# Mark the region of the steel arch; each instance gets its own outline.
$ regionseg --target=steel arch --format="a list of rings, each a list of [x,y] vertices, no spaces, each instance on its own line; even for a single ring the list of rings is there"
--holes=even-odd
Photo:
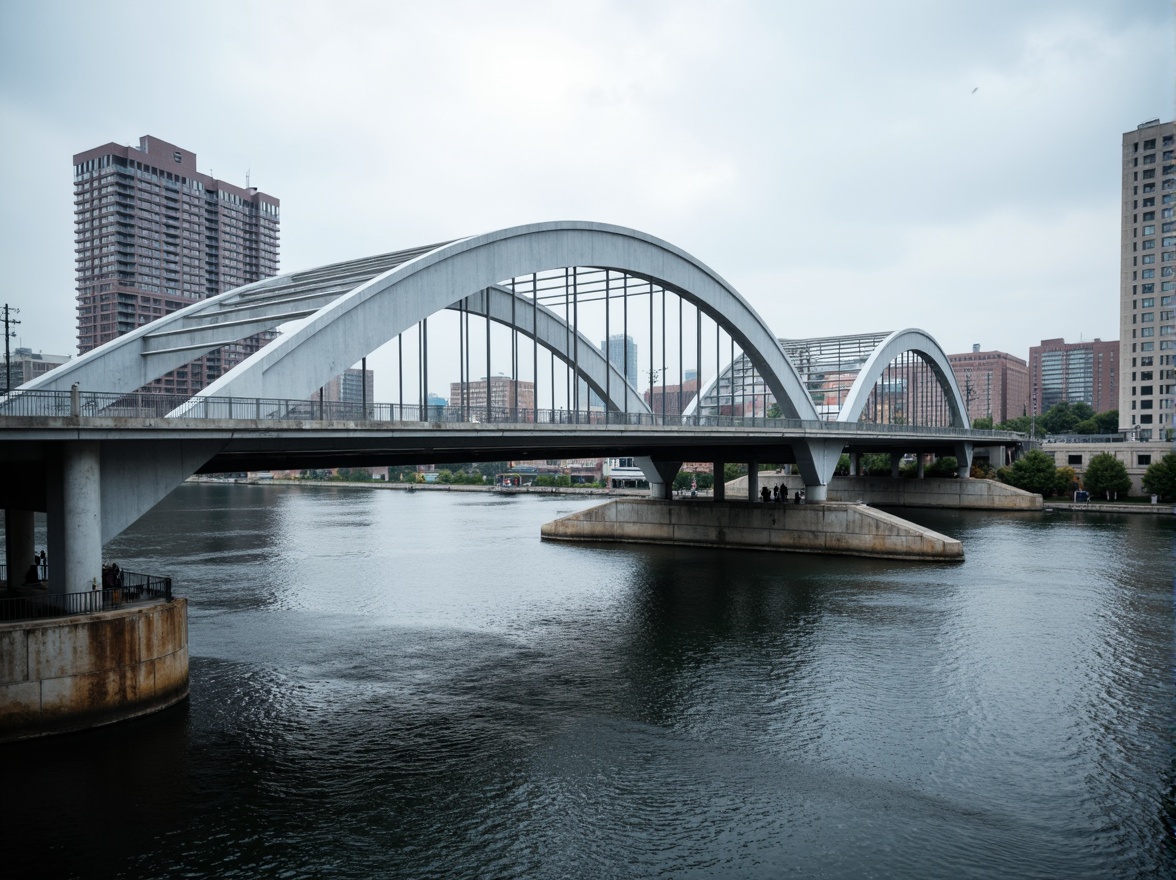
[[[204,396],[303,397],[394,336],[456,301],[455,290],[463,295],[495,285],[503,279],[544,271],[577,266],[605,268],[647,279],[683,297],[717,321],[740,344],[793,417],[815,418],[815,412],[796,374],[773,335],[750,306],[727,282],[699,261],[667,242],[632,229],[597,223],[562,221],[522,226],[455,241],[420,255],[355,288],[317,311],[304,324],[267,346],[201,392]]]
[[[670,290],[708,315],[732,336],[766,382],[788,417],[816,419],[816,412],[774,335],[738,292],[703,263],[673,245],[636,230],[601,223],[560,221],[521,226],[449,242],[278,276],[205,300],[125,335],[30,383],[25,389],[66,390],[74,382],[96,390],[131,391],[225,343],[299,319],[303,322],[206,387],[199,396],[303,398],[392,338],[435,313],[507,278],[577,266],[605,268],[639,277]]]
[[[926,332],[917,328],[907,328],[893,333],[876,348],[857,376],[838,414],[837,422],[854,422],[858,420],[872,390],[892,361],[903,353],[912,352],[919,356],[931,369],[948,402],[953,427],[971,429],[970,420],[947,356],[936,340]]]

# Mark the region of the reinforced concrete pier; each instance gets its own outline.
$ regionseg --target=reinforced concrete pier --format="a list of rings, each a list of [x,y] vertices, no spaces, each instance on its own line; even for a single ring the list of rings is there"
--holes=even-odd
[[[789,504],[740,501],[620,499],[546,523],[541,530],[542,538],[552,540],[644,543],[766,550],[932,561],[962,561],[964,557],[962,542],[874,508],[854,503]]]
[[[86,729],[159,711],[188,698],[189,682],[186,599],[176,599],[106,611],[61,617],[0,622],[0,742]]]

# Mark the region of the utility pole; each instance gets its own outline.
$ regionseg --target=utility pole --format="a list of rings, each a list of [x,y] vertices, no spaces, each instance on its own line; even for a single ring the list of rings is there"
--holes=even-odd
[[[8,394],[11,390],[11,369],[10,346],[10,338],[16,335],[15,330],[10,329],[15,325],[22,323],[11,316],[19,313],[19,309],[11,308],[8,303],[3,305],[3,314],[5,357],[5,384],[4,393]]]

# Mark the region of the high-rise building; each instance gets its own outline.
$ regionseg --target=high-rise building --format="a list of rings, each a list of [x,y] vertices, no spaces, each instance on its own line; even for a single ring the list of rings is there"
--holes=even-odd
[[[1089,342],[1067,343],[1062,338],[1042,340],[1041,345],[1030,347],[1029,368],[1030,389],[1029,415],[1041,415],[1060,402],[1083,402],[1091,406],[1096,413],[1118,408],[1118,388],[1117,371],[1119,367],[1120,345],[1118,341],[1104,342],[1098,339]]]
[[[342,375],[332,378],[321,390],[321,399],[328,402],[339,402],[360,405],[366,402],[370,409],[374,398],[373,393],[374,371],[352,368],[347,370]],[[320,394],[316,394],[313,399],[318,400]]]
[[[252,187],[238,187],[197,171],[195,153],[146,135],[136,147],[111,143],[74,155],[74,174],[78,349],[81,354],[193,302],[277,274],[279,246],[279,200]],[[187,395],[195,393],[261,347],[274,334],[263,334],[225,346],[152,383],[151,390]]]
[[[600,348],[614,368],[623,374],[628,384],[635,390],[637,389],[638,363],[637,346],[632,337],[621,334],[612,334],[605,340],[601,341]],[[603,400],[594,392],[590,392],[589,403],[590,408],[597,409],[604,409]]]
[[[694,399],[698,392],[696,374],[693,378],[688,375],[681,384],[655,385],[645,391],[643,397],[650,408],[655,414],[672,416],[681,415]]]
[[[1001,351],[981,351],[977,343],[970,353],[947,355],[961,393],[964,398],[970,420],[991,417],[995,425],[1013,418],[1028,414],[1029,386],[1028,366],[1025,360]]]
[[[1163,123],[1154,118],[1123,134],[1120,300],[1119,427],[1143,440],[1161,437],[1172,426],[1176,388],[1173,367],[1176,354],[1176,222],[1176,122]]]
[[[459,382],[451,383],[449,407],[464,407],[474,415],[487,408],[487,389],[489,385],[489,404],[491,409],[499,411],[518,409],[519,419],[525,419],[529,413],[533,412],[535,401],[533,382],[512,379],[505,376],[497,376],[463,383]]]
[[[16,388],[69,361],[69,355],[55,355],[38,352],[33,352],[31,348],[17,347],[11,351],[10,360],[0,360],[0,394],[8,393],[8,377],[11,376],[11,387]]]

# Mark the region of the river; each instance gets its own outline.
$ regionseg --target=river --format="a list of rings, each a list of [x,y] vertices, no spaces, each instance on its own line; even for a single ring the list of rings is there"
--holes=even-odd
[[[192,484],[184,486],[106,548],[108,556],[130,570],[170,575],[190,604],[191,700],[148,720],[2,748],[4,875],[53,877],[605,878],[612,877],[1174,877],[1173,517],[912,511],[903,515],[964,541],[966,562],[946,565],[688,548],[543,543],[539,525],[602,499],[315,487]]]

